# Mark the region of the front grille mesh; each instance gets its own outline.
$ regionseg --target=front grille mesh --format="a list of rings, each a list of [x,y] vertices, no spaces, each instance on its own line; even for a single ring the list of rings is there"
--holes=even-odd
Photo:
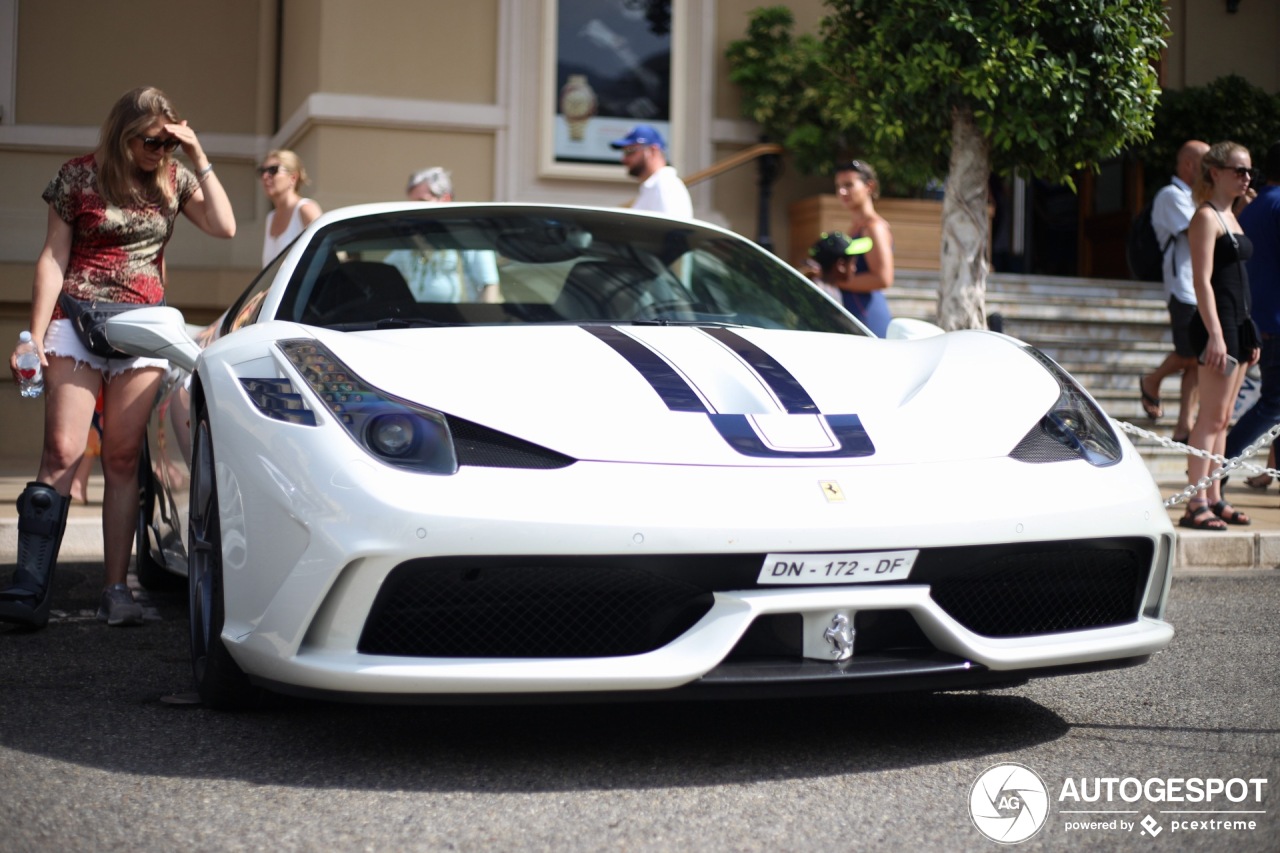
[[[1080,453],[1057,440],[1047,433],[1042,421],[1035,425],[1009,454],[1015,460],[1031,464],[1042,464],[1082,459]]]
[[[1094,628],[1131,622],[1136,618],[1145,577],[1135,552],[1126,548],[1076,551],[1010,554],[993,558],[978,574],[935,580],[931,585],[931,597],[950,615],[974,633],[994,637],[1022,636]]]
[[[760,588],[756,581],[764,554],[670,555],[643,558],[602,555],[591,557],[442,557],[411,560],[396,567],[382,584],[357,647],[361,653],[409,657],[462,658],[592,658],[642,654],[664,646],[688,630],[712,607],[714,592]],[[1032,636],[1132,623],[1138,616],[1152,558],[1150,541],[1138,538],[1087,543],[1049,542],[923,549],[909,580],[889,584],[924,584],[939,606],[966,629],[988,637]]]
[[[439,568],[428,561],[415,561],[396,567],[382,586],[358,646],[361,653],[423,657],[526,658],[573,658],[636,655],[657,649],[681,635],[711,608],[712,594],[697,586],[636,568],[566,565]]]

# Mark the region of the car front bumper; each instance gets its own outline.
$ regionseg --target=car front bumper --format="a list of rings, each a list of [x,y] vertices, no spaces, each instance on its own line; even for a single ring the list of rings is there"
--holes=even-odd
[[[255,482],[241,481],[223,464],[217,471],[223,517],[227,610],[223,639],[239,665],[254,679],[279,688],[347,695],[474,696],[664,691],[735,680],[727,663],[756,620],[789,613],[803,624],[799,666],[757,670],[756,684],[820,680],[836,670],[845,682],[890,671],[903,688],[931,683],[927,664],[884,669],[881,651],[861,657],[855,637],[852,661],[829,664],[823,634],[836,616],[885,611],[908,616],[932,647],[911,653],[919,659],[937,656],[943,670],[1015,679],[1024,674],[1067,667],[1118,665],[1148,656],[1169,644],[1174,630],[1162,620],[1172,558],[1173,532],[1149,478],[1132,476],[1124,464],[1100,471],[1080,464],[1057,471],[1052,492],[1043,489],[1043,468],[1001,459],[931,466],[941,482],[968,483],[964,495],[918,488],[891,466],[773,470],[577,464],[558,472],[469,469],[449,478],[425,478],[350,459],[340,464],[310,466],[307,480],[289,480],[278,466],[266,466]],[[1149,543],[1131,618],[1123,624],[997,638],[972,631],[942,608],[923,583],[861,584],[783,588],[716,589],[711,608],[671,642],[640,654],[580,658],[412,657],[362,653],[359,644],[380,590],[397,567],[416,560],[570,555],[612,557],[736,554],[758,559],[769,553],[948,548],[996,544],[1051,547],[1122,537]],[[845,500],[827,500],[820,483],[842,480]],[[1088,506],[1069,497],[1089,492],[1103,497]],[[505,613],[491,627],[500,632],[511,615]]]

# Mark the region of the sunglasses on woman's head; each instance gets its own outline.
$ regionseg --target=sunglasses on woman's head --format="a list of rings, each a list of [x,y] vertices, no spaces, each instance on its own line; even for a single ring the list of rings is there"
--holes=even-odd
[[[171,153],[181,146],[181,141],[175,137],[162,137],[144,136],[140,137],[143,147],[150,152],[156,152],[163,149],[166,153]]]
[[[863,163],[857,159],[839,162],[835,165],[835,172],[853,171],[859,174],[865,179],[869,179],[871,175],[869,168]]]
[[[263,166],[256,168],[256,172],[259,177],[266,176],[275,177],[281,170],[288,171],[283,169],[283,166],[279,164],[274,164],[270,166]]]

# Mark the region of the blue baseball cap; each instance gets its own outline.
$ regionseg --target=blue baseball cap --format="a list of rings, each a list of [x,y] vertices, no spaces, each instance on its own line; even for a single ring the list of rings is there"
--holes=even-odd
[[[659,131],[651,125],[645,124],[640,124],[633,127],[626,136],[609,144],[614,149],[620,149],[635,145],[655,145],[664,150],[666,149],[666,143]]]

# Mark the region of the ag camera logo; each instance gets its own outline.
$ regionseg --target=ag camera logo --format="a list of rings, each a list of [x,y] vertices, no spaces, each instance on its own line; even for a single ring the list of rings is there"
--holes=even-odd
[[[969,812],[974,825],[984,836],[998,843],[1015,844],[1031,838],[1045,825],[1049,809],[1049,798],[1045,784],[1037,773],[1024,765],[1015,763],[1004,763],[990,767],[980,775],[971,788],[969,800]]]

